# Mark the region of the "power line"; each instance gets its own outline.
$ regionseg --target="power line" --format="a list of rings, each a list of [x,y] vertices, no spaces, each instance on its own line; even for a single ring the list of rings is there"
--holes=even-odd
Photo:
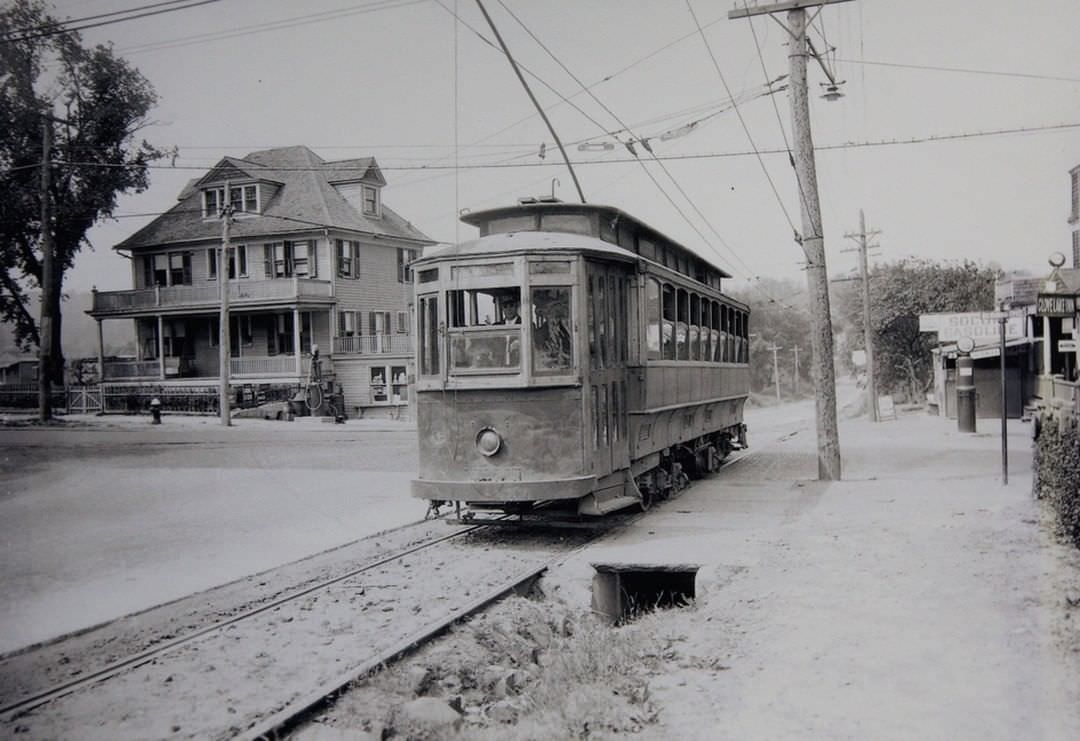
[[[500,0],[500,4],[542,49],[609,115],[632,136],[640,141],[623,120],[602,101],[533,33],[529,27]],[[644,162],[639,161],[640,165],[653,183],[661,192],[691,228],[695,230],[705,243],[720,257],[720,254],[709,242],[680,208],[647,168]],[[664,172],[680,192],[684,198],[705,222],[711,226],[706,218],[663,164],[659,163]],[[652,148],[645,142],[641,142],[650,153]],[[630,144],[625,144],[631,153],[636,155]],[[736,253],[728,247],[729,251],[737,258]]]
[[[852,142],[829,145],[815,145],[815,152],[935,143],[999,136],[1070,130],[1080,128],[1080,122],[1005,129],[980,132],[935,135],[898,139]],[[680,155],[657,155],[658,160],[668,161],[729,158],[768,155],[787,155],[787,149],[760,149],[724,152],[714,152]],[[170,170],[195,170],[204,171],[218,163],[198,165],[141,165],[136,163],[124,164],[77,161],[54,160],[52,165],[62,165],[74,167],[145,167],[149,169]],[[562,166],[558,163],[531,163],[462,165],[460,169],[498,169],[529,168]],[[453,169],[453,165],[380,165],[380,169],[388,171],[436,171]],[[638,158],[625,157],[620,158],[573,161],[574,165],[613,165],[639,162]],[[287,167],[261,168],[251,163],[247,163],[253,171],[264,170],[268,172],[308,172],[323,171],[324,167]],[[40,167],[40,162],[18,166],[0,171],[0,175],[34,167]],[[367,171],[364,167],[338,168],[343,171]]]
[[[792,230],[793,234],[798,235],[798,230],[795,226],[763,161],[748,126],[737,105],[734,109],[768,182],[781,209]],[[721,70],[717,59],[700,24],[689,0],[684,0],[698,30],[699,35],[705,45],[714,67],[729,97],[732,97],[731,91]]]
[[[191,0],[188,4],[177,7],[168,7],[104,21],[76,26],[59,26],[50,30],[45,30],[16,37],[4,38],[4,42],[26,41],[33,39],[73,32],[115,24],[152,16],[179,11],[219,2],[222,0]]]
[[[877,61],[834,58],[834,61],[863,65],[923,70],[996,76],[1080,83],[1080,78],[1017,72],[988,70],[971,68],[959,68],[940,66]]]
[[[74,19],[70,18],[60,21],[55,21],[8,32],[4,38],[18,35],[34,33],[78,23],[137,12],[138,11],[189,2],[189,0],[167,0],[162,2],[139,6],[124,10],[98,14]]]
[[[353,15],[358,15],[417,4],[427,0],[376,0],[354,6],[304,15],[247,26],[239,26],[234,28],[134,46],[118,49],[121,54],[129,55],[228,39],[271,31],[297,27]]]

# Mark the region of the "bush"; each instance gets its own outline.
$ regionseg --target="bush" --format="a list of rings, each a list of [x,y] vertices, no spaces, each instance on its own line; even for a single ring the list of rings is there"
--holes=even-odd
[[[1055,513],[1062,533],[1080,548],[1080,428],[1077,415],[1057,415],[1044,415],[1041,419],[1041,430],[1035,443],[1034,460],[1034,494],[1041,499],[1046,499]]]

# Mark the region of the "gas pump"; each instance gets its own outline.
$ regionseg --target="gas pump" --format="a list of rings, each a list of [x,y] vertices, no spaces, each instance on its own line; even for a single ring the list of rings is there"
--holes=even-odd
[[[958,355],[956,363],[957,373],[956,387],[958,430],[964,432],[976,432],[976,389],[974,381],[973,360],[970,354],[974,347],[974,341],[969,337],[964,337],[959,339],[957,343]]]

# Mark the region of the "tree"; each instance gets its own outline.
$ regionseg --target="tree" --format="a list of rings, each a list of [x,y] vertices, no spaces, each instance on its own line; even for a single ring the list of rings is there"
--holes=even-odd
[[[775,385],[773,354],[768,348],[774,345],[784,348],[779,355],[780,385],[788,394],[797,387],[802,394],[812,391],[809,379],[810,363],[810,328],[806,289],[790,281],[758,279],[752,289],[734,292],[733,296],[750,307],[750,371],[751,387],[754,391],[771,393]],[[794,350],[797,346],[802,350],[798,380],[795,375]]]
[[[119,193],[140,192],[148,188],[148,164],[163,154],[146,142],[134,143],[135,134],[148,124],[146,116],[157,100],[151,84],[134,68],[114,54],[111,46],[83,47],[78,33],[66,32],[40,0],[16,0],[0,11],[0,321],[13,324],[17,345],[25,351],[36,345],[40,351],[42,392],[47,400],[49,384],[63,382],[60,302],[64,273],[71,268],[92,224],[113,214]],[[51,317],[49,337],[40,337],[42,328],[35,319],[31,302],[40,293],[41,318]],[[45,281],[47,257],[52,257],[51,281]],[[43,419],[51,416],[51,410],[44,402],[41,411]],[[48,178],[42,178],[43,163],[49,167]],[[43,199],[42,183],[48,181],[48,193]],[[43,223],[43,204],[47,207],[48,223]],[[43,248],[51,243],[51,255],[46,255]]]
[[[934,336],[919,331],[919,314],[942,312],[991,311],[994,307],[994,287],[997,269],[968,260],[946,263],[920,259],[905,259],[897,262],[878,265],[870,271],[871,319],[876,371],[875,378],[880,392],[895,394],[910,400],[921,400],[932,382],[931,350],[934,346]],[[852,350],[864,349],[862,307],[858,282],[845,282],[836,290],[838,311],[842,320],[851,330],[845,333],[845,355],[849,357]]]

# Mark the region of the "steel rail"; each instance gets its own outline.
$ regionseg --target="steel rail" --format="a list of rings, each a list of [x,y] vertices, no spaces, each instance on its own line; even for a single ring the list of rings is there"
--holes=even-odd
[[[313,692],[287,705],[278,712],[240,734],[235,738],[249,741],[278,738],[280,734],[292,728],[303,716],[332,698],[354,681],[374,673],[381,667],[398,659],[444,631],[452,625],[538,578],[549,567],[546,563],[538,567],[531,566],[516,574],[510,579],[458,610],[452,611],[391,647],[378,657],[372,658],[325,683]]]
[[[56,686],[0,708],[0,715],[7,721],[13,720],[28,711],[71,693],[88,685],[111,678],[124,670],[144,665],[166,652],[253,617],[388,563],[482,528],[482,523],[450,534],[430,540],[376,560],[342,575],[318,583],[188,634],[116,661],[79,678]]]

